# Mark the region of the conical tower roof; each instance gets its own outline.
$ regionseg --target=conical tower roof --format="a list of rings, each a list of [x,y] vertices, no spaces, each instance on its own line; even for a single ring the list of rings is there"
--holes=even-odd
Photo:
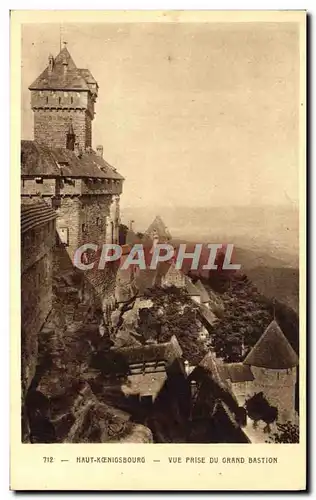
[[[160,240],[161,239],[167,239],[167,240],[171,239],[171,235],[167,227],[163,221],[160,216],[156,216],[154,220],[150,225],[148,228],[145,233],[146,235],[151,236],[155,231],[158,235]]]
[[[249,365],[271,369],[288,369],[298,365],[298,357],[275,320],[273,320],[266,329],[266,330],[246,357],[243,363]]]
[[[78,69],[71,56],[66,46],[60,51],[60,52],[55,59],[54,58],[51,71],[48,66],[32,84],[29,88],[31,90],[44,90],[48,89],[53,90],[89,90],[89,87],[87,79],[93,78],[91,74],[88,70],[84,70]],[[64,66],[67,65],[67,70],[65,73]]]

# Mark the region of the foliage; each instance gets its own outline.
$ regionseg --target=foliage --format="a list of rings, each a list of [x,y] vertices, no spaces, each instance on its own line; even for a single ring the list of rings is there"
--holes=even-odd
[[[284,424],[277,423],[277,432],[272,435],[269,440],[269,442],[280,443],[299,443],[299,429],[298,425],[290,423],[289,421]]]
[[[168,342],[174,334],[175,335],[183,351],[183,356],[192,364],[198,364],[205,355],[207,351],[203,343],[199,339],[199,333],[201,326],[197,318],[197,305],[193,303],[183,290],[173,287],[166,289],[156,287],[147,291],[147,297],[152,299],[154,304],[147,312],[143,310],[140,316],[139,328],[144,337],[149,337],[153,338],[159,342]]]
[[[276,301],[273,302],[260,294],[256,288],[246,276],[240,273],[234,273],[229,279],[225,281],[225,290],[220,294],[224,307],[224,313],[213,326],[209,328],[210,337],[217,356],[223,358],[225,362],[237,362],[242,361],[247,353],[255,344],[259,339],[266,328],[275,316],[281,328],[284,332],[293,348],[298,353],[299,338],[298,334],[299,330],[298,318],[295,312],[287,306]],[[213,293],[212,280],[205,282],[205,287]]]
[[[268,433],[270,430],[270,426],[277,418],[278,412],[276,407],[270,405],[264,396],[262,391],[261,393],[257,393],[245,402],[245,406],[248,416],[256,423],[260,420],[264,421],[268,425],[265,429]]]

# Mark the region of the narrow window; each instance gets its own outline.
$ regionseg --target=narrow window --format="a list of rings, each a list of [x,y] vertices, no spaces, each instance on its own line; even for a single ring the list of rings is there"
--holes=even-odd
[[[48,104],[48,95],[46,98],[46,104]]]
[[[71,97],[71,104],[73,104],[73,97]]]
[[[96,225],[99,226],[100,224],[100,219],[98,216],[96,219]]]
[[[58,231],[59,235],[59,239],[61,244],[65,246],[69,246],[69,231],[68,227],[60,227]]]
[[[82,232],[83,234],[86,230],[86,226],[83,222],[82,227]]]
[[[61,103],[61,98],[60,96],[58,100],[60,106]]]

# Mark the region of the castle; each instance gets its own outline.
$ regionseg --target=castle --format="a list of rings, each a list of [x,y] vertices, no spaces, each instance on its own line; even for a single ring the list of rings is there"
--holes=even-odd
[[[30,86],[32,108],[34,115],[34,140],[21,140],[21,249],[22,253],[21,296],[21,355],[22,411],[25,415],[25,398],[30,388],[38,362],[39,343],[45,336],[42,332],[54,310],[54,293],[64,306],[62,317],[67,317],[66,304],[70,293],[76,292],[78,305],[75,312],[82,308],[86,310],[98,308],[106,309],[105,303],[114,303],[116,269],[109,266],[103,270],[93,269],[80,274],[80,284],[76,290],[74,283],[78,276],[73,265],[74,252],[85,243],[93,243],[99,245],[118,242],[120,218],[119,200],[122,192],[123,178],[103,157],[103,147],[98,145],[95,152],[92,148],[92,124],[98,92],[98,85],[88,69],[78,69],[65,46],[56,57],[49,56],[48,66]],[[27,418],[22,417],[23,439],[28,440]],[[56,284],[63,281],[64,295]]]
[[[85,243],[94,243],[99,245],[118,242],[120,218],[119,198],[122,191],[123,178],[103,157],[103,147],[98,145],[95,152],[92,148],[92,123],[95,113],[95,105],[98,94],[98,85],[88,69],[78,69],[65,45],[56,58],[50,55],[47,67],[30,86],[31,96],[31,104],[34,115],[34,141],[21,141],[21,195],[23,204],[39,197],[56,210],[57,220],[56,225],[58,236],[57,245],[66,251],[71,263],[78,247]],[[110,291],[103,273],[89,272],[87,276],[96,292],[101,297]],[[54,267],[62,266],[61,260],[55,259]]]
[[[217,359],[216,362],[222,378],[236,397],[240,406],[244,406],[245,402],[257,394],[261,393],[271,406],[276,407],[278,411],[277,416],[278,423],[295,422],[297,418],[295,407],[295,398],[297,378],[298,357],[285,336],[277,322],[274,319],[265,330],[257,342],[246,356],[243,362],[235,363],[225,363]]]

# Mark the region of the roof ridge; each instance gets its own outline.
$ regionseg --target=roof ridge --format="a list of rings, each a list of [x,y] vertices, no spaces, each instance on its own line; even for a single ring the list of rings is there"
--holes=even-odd
[[[90,90],[88,83],[85,77],[83,77],[81,70],[77,67],[70,54],[66,46],[64,47],[54,59],[53,57],[53,65],[51,71],[49,69],[49,63],[46,67],[29,87],[30,90],[42,90],[48,89],[52,90],[69,89],[73,88],[73,90]],[[68,68],[66,75],[65,75],[63,66],[65,61],[65,56]],[[76,82],[76,85],[73,83]]]
[[[288,369],[298,365],[298,357],[276,320],[272,320],[256,343],[246,357],[243,362],[245,364],[270,369]]]

